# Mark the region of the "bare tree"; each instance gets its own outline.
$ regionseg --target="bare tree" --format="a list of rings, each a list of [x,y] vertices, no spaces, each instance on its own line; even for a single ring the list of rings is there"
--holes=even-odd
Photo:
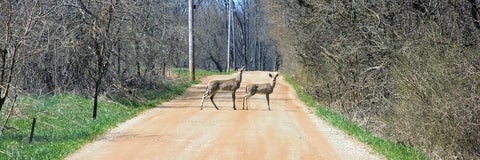
[[[19,78],[17,74],[19,69],[18,67],[21,66],[18,61],[24,55],[26,51],[25,47],[31,43],[31,37],[34,36],[32,31],[38,24],[40,18],[46,14],[41,8],[41,4],[40,1],[23,2],[3,1],[1,3],[2,15],[7,15],[0,21],[4,37],[0,41],[1,46],[0,53],[0,111],[10,93],[11,89],[16,86],[17,83],[13,83]]]
[[[450,157],[457,157],[461,159],[478,159],[479,127],[470,125],[480,123],[479,110],[479,98],[478,84],[478,46],[480,31],[478,27],[478,1],[429,1],[425,0],[405,1],[350,1],[346,0],[334,1],[308,0],[264,1],[260,3],[267,9],[269,20],[274,24],[270,33],[277,43],[278,50],[282,55],[291,57],[294,52],[296,58],[285,59],[284,68],[293,75],[295,80],[301,83],[307,92],[316,98],[319,102],[383,136],[406,144],[410,144],[425,152],[433,159],[442,159]]]
[[[115,41],[112,33],[111,32],[112,27],[114,10],[114,6],[119,2],[112,0],[108,2],[103,1],[99,2],[93,2],[99,4],[93,8],[87,8],[90,6],[86,6],[82,0],[77,0],[79,7],[81,13],[89,17],[84,19],[84,26],[87,32],[85,33],[88,38],[82,39],[89,50],[95,57],[96,61],[96,65],[94,83],[94,95],[93,112],[92,116],[95,120],[97,117],[98,97],[102,89],[102,81],[105,77],[109,68],[109,62],[112,51],[110,49],[115,45]]]

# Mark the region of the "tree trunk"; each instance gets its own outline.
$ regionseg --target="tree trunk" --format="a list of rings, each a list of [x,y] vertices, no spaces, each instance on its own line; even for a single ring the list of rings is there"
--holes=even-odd
[[[473,20],[473,22],[476,28],[479,29],[480,29],[480,19],[479,15],[480,9],[480,0],[469,0],[469,1],[471,4],[471,12]]]
[[[97,117],[98,103],[98,98],[100,90],[100,87],[103,76],[104,58],[102,54],[102,50],[100,44],[97,42],[95,42],[95,53],[97,60],[97,77],[95,83],[94,101],[93,110],[93,116],[92,114],[93,119],[96,119]]]
[[[93,116],[92,114],[93,119],[96,119],[97,118],[98,102],[99,89],[101,84],[101,80],[97,80],[95,84],[94,102],[93,109]]]
[[[220,63],[216,60],[214,58],[210,53],[209,57],[214,63],[216,67],[219,72],[222,72],[222,68]]]

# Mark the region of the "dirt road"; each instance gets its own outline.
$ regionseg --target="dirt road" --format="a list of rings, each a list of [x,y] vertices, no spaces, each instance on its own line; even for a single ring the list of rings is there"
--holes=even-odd
[[[201,97],[209,80],[214,79],[225,79],[232,78],[236,75],[212,76],[202,79],[202,83],[189,88],[185,94],[171,101],[143,113],[137,117],[122,124],[97,140],[85,146],[74,154],[70,155],[65,159],[116,159],[173,159],[177,160],[204,159],[273,159],[277,160],[284,159],[383,159],[378,156],[370,153],[370,149],[346,136],[341,132],[331,127],[313,115],[308,110],[297,98],[294,89],[284,81],[282,75],[278,78],[276,88],[270,96],[272,111],[268,111],[264,95],[255,95],[249,99],[249,110],[241,110],[242,102],[241,98],[244,94],[246,84],[253,83],[269,83],[268,72],[246,71],[243,75],[242,87],[237,91],[236,105],[238,110],[233,110],[230,93],[221,92],[216,95],[215,101],[221,110],[216,110],[210,101],[206,99],[204,110],[200,110]]]

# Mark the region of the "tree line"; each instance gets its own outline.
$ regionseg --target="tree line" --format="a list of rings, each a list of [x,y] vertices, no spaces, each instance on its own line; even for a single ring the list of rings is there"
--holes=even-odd
[[[103,91],[121,88],[115,84],[131,87],[148,87],[169,76],[170,67],[187,67],[187,5],[185,1],[163,0],[131,1],[117,0],[102,1],[88,0],[50,1],[1,1],[0,6],[0,36],[0,63],[1,96],[0,102],[4,102],[8,95],[24,93],[54,94],[63,92],[90,93],[96,90]],[[260,7],[252,0],[234,1],[234,29],[231,50],[232,66],[246,66],[251,69],[258,69],[275,70],[275,60],[278,56],[273,43],[268,37]],[[196,66],[200,68],[224,71],[226,67],[227,1],[218,0],[214,1],[196,0],[195,5],[195,46],[197,57]]]
[[[264,17],[263,10],[259,4],[258,0],[242,0],[238,1],[228,0],[219,0],[209,1],[201,0],[196,3],[196,9],[194,9],[194,26],[196,61],[201,63],[197,63],[198,67],[222,71],[227,70],[227,57],[230,57],[230,65],[232,68],[246,66],[247,70],[278,70],[281,60],[280,56],[276,51],[276,46],[267,33],[269,30],[267,22]],[[228,28],[231,29],[231,41],[230,46],[227,46],[228,40]],[[232,9],[231,20],[231,27],[229,28],[228,13],[230,8]]]
[[[128,95],[138,89],[160,89],[171,77],[175,77],[172,68],[184,68],[188,67],[187,1],[163,0],[130,1],[126,0],[68,0],[64,1],[44,0],[22,1],[7,0],[0,2],[0,49],[0,113],[5,116],[13,105],[17,96],[71,93],[92,96],[94,109],[92,117],[97,118],[96,112],[98,97],[102,94],[118,93]],[[250,70],[277,70],[279,65],[279,54],[275,51],[276,47],[267,34],[266,22],[263,17],[262,10],[255,0],[232,1],[232,6],[231,45],[227,47],[227,9],[229,5],[228,0],[194,0],[195,38],[195,66],[201,69],[226,71],[227,61],[233,66],[245,66]],[[227,60],[227,55],[232,58]],[[9,110],[5,109],[8,104]]]
[[[480,151],[480,92],[479,88],[480,82],[480,24],[480,0],[451,0],[439,1],[417,0],[399,1],[361,0],[357,1],[345,0],[298,0],[272,1],[262,0],[261,3],[265,8],[269,21],[273,24],[271,34],[278,46],[278,50],[283,57],[294,53],[295,59],[284,59],[283,70],[291,73],[294,79],[302,83],[304,89],[321,103],[339,112],[379,135],[419,149],[434,159],[478,159]]]

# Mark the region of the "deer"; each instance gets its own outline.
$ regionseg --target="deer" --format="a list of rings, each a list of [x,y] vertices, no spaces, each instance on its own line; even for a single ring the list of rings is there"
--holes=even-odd
[[[271,83],[257,84],[250,84],[246,86],[246,93],[243,98],[243,105],[242,109],[245,110],[245,109],[248,110],[248,101],[247,103],[248,98],[256,94],[265,94],[266,96],[267,103],[268,107],[268,110],[271,111],[270,105],[269,102],[269,96],[273,91],[275,87],[276,83],[276,79],[279,75],[278,72],[275,76],[270,73],[269,72],[269,76],[271,79]]]
[[[229,91],[232,92],[233,109],[236,110],[235,101],[235,96],[236,90],[240,87],[242,79],[242,74],[245,69],[245,66],[237,70],[237,76],[234,78],[229,79],[225,80],[212,80],[208,82],[205,92],[203,95],[201,103],[201,110],[203,110],[203,106],[205,98],[210,95],[210,99],[216,109],[219,110],[213,99],[219,90]]]

